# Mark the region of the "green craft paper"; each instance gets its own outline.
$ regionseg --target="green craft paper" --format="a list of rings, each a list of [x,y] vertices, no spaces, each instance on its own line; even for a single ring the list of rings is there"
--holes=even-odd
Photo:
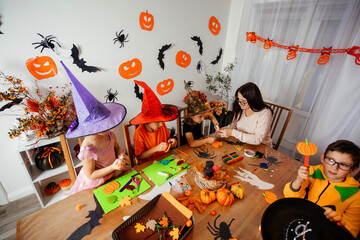
[[[110,183],[110,182],[94,190],[93,192],[105,213],[108,213],[113,210],[120,206],[118,202],[126,196],[130,196],[128,197],[133,198],[139,195],[144,192],[150,188],[151,188],[151,185],[144,180],[141,176],[142,175],[136,175],[136,177],[138,177],[142,179],[140,184],[139,187],[139,192],[137,192],[136,185],[134,182],[129,183],[136,188],[133,191],[125,189],[121,192],[118,191],[132,178],[130,177],[138,172],[134,171],[130,173],[120,177],[112,181],[116,181],[120,183],[120,187],[117,189],[111,194],[107,194],[103,192],[103,188]],[[111,196],[116,196],[118,200],[113,203],[109,203],[108,198]]]
[[[184,163],[179,166],[177,165],[176,161],[172,160],[165,166],[158,162],[153,164],[142,170],[149,178],[152,181],[157,185],[155,186],[160,186],[166,182],[170,179],[189,168],[190,166],[186,163]],[[175,174],[174,175],[167,179],[167,177],[165,176],[159,175],[158,172],[162,172],[171,174]],[[178,167],[180,167],[185,168],[179,172]],[[168,161],[170,156],[165,159]]]

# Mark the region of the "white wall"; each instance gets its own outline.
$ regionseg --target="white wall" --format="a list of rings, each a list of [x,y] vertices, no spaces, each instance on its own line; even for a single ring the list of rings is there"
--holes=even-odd
[[[174,80],[175,86],[172,92],[163,96],[158,96],[161,102],[181,105],[185,92],[182,80],[195,81],[194,89],[205,90],[205,73],[212,74],[216,71],[220,71],[224,65],[233,60],[233,51],[237,34],[227,29],[231,1],[203,0],[194,1],[190,0],[139,0],[135,1],[117,0],[100,1],[96,0],[31,1],[9,0],[0,0],[0,29],[4,34],[0,35],[0,71],[30,82],[33,78],[27,70],[25,64],[26,60],[38,56],[51,56],[57,64],[58,70],[58,75],[52,78],[41,80],[41,84],[55,86],[64,84],[68,79],[59,62],[61,59],[72,72],[100,101],[105,101],[104,97],[108,89],[116,90],[121,93],[117,97],[119,102],[127,107],[128,113],[124,123],[128,122],[141,110],[141,102],[135,98],[133,79],[129,80],[123,79],[118,72],[120,64],[134,58],[140,58],[143,66],[142,73],[134,79],[146,82],[155,92],[157,83],[169,78]],[[18,139],[10,140],[7,133],[15,118],[1,115],[0,120],[0,134],[1,158],[0,180],[6,191],[10,201],[14,200],[32,192],[29,182],[21,165],[16,152],[18,143]],[[35,50],[32,44],[41,40],[37,33],[45,35],[55,35],[62,48],[63,56],[69,54],[73,43],[80,48],[80,57],[85,59],[88,65],[92,65],[101,68],[101,72],[93,73],[83,72],[73,64],[70,57],[59,57],[50,50],[45,48],[41,54],[39,48]],[[150,32],[141,30],[139,26],[139,14],[146,10],[153,14],[155,21],[154,29]],[[176,65],[175,60],[176,53],[181,50],[185,51],[191,55],[192,59],[190,66],[186,68],[182,68]],[[208,29],[208,21],[211,16],[215,16],[221,22],[221,33],[215,37]],[[130,35],[124,48],[119,48],[119,44],[113,44],[114,33],[123,30]],[[158,51],[164,44],[173,44],[171,48],[165,52],[165,70],[160,69],[157,58]],[[195,35],[200,36],[203,42],[204,52],[200,56],[196,43],[190,38]],[[223,57],[217,66],[209,63],[217,57],[220,47],[223,47]],[[204,71],[200,75],[196,70],[196,64],[200,59],[205,63]],[[121,128],[117,128],[116,133],[121,146],[124,146]],[[230,21],[232,26],[236,26],[239,16]],[[224,47],[230,41],[229,47]],[[227,34],[231,35],[227,41]]]

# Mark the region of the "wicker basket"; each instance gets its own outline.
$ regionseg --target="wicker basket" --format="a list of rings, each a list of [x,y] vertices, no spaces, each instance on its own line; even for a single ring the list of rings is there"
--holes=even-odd
[[[202,189],[208,189],[214,191],[220,188],[225,186],[226,184],[225,180],[217,181],[219,180],[208,180],[205,178],[204,177],[202,173],[195,171],[195,181],[198,187]]]

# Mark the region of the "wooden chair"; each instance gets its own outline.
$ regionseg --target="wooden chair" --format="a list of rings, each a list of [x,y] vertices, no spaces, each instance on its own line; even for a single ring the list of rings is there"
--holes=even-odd
[[[127,153],[130,159],[130,163],[131,167],[135,167],[134,166],[139,164],[139,161],[137,160],[133,150],[131,138],[130,137],[129,128],[134,127],[134,131],[135,130],[137,126],[130,124],[127,124],[123,125],[123,130],[125,142]]]
[[[273,148],[277,150],[279,147],[283,137],[288,124],[292,114],[293,110],[282,106],[271,103],[265,102],[266,104],[270,106],[274,113],[273,115],[273,119],[271,125],[271,138],[275,137],[274,136],[274,133],[279,131],[276,127],[282,128],[275,144],[273,141]]]
[[[181,121],[183,117],[187,116],[188,110],[188,108],[186,107],[179,109],[179,113],[177,119],[177,139],[178,147],[182,146],[181,145],[181,141],[180,143],[181,140],[182,132],[182,125]]]

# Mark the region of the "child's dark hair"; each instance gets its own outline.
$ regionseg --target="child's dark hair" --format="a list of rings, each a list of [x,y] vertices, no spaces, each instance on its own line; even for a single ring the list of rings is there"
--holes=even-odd
[[[325,156],[330,151],[335,151],[343,153],[350,154],[353,162],[353,169],[359,166],[360,158],[360,148],[352,142],[347,140],[339,140],[335,142],[334,142],[329,145],[328,146],[325,151]]]
[[[251,82],[248,82],[243,85],[236,90],[235,95],[235,100],[233,104],[233,109],[234,115],[232,121],[237,120],[237,121],[241,118],[242,110],[237,101],[238,92],[239,93],[246,99],[250,107],[254,112],[258,112],[265,108],[271,109],[272,115],[273,113],[272,109],[269,106],[264,103],[261,92],[256,84]]]
[[[189,125],[196,125],[197,123],[193,121],[193,120],[190,116],[186,116],[183,121],[183,123],[185,123]]]

